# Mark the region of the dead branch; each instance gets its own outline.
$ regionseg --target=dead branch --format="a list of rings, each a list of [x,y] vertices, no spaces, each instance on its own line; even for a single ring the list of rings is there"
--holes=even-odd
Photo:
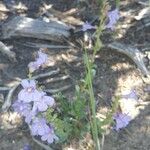
[[[2,106],[2,111],[4,112],[8,110],[10,108],[13,94],[16,89],[19,85],[21,83],[16,84],[14,87],[11,88],[11,89],[8,93],[7,97],[3,105]]]
[[[135,61],[135,63],[144,75],[149,76],[149,72],[146,67],[143,61],[144,56],[143,55],[136,47],[133,47],[128,45],[122,44],[118,42],[114,42],[109,44],[108,43],[108,47],[117,51],[124,54],[133,60],[134,63]]]
[[[55,21],[51,21],[48,23],[44,21],[20,16],[17,16],[6,23],[2,25],[2,34],[3,34],[2,38],[5,39],[12,37],[29,37],[41,39],[47,40],[58,41],[60,42],[63,41],[63,37],[68,38],[70,35],[70,31],[69,33],[70,27],[66,26],[68,25],[61,24]]]
[[[72,87],[70,86],[72,85],[67,85],[60,88],[56,89],[45,89],[44,91],[48,93],[53,94],[64,91]]]
[[[36,80],[36,79],[48,77],[52,75],[58,74],[60,71],[60,69],[58,67],[57,70],[55,70],[45,73],[34,76],[30,79],[32,79]]]
[[[55,78],[51,78],[46,80],[46,83],[51,83],[65,80],[70,78],[70,76],[68,75],[66,75],[61,77]]]
[[[0,41],[0,52],[7,56],[8,57],[10,61],[12,61],[16,62],[16,54],[12,51],[10,51],[10,50],[5,44]]]

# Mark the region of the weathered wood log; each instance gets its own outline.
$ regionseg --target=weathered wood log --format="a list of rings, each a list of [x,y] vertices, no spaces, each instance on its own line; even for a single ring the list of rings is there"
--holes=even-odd
[[[16,56],[15,52],[11,51],[5,44],[0,41],[0,52],[2,53],[8,57],[10,61],[12,61],[16,62]]]
[[[143,55],[136,47],[133,47],[128,45],[122,44],[118,42],[114,42],[109,44],[108,43],[108,47],[112,49],[114,49],[119,52],[126,55],[127,56],[133,60],[133,61],[138,67],[145,76],[149,76],[149,72],[146,67],[143,61],[144,56]]]
[[[61,24],[57,22],[51,21],[48,23],[44,21],[20,16],[17,16],[6,23],[2,25],[2,34],[3,34],[2,38],[5,39],[13,37],[29,37],[41,39],[47,40],[58,41],[63,41],[64,37],[68,38],[70,35],[69,29],[71,28],[66,25],[62,23],[63,24]]]

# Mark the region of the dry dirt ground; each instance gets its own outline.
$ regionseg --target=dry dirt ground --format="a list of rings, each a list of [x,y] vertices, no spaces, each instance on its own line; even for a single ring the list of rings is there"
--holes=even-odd
[[[109,49],[103,48],[97,55],[96,61],[97,71],[94,83],[94,89],[98,104],[98,109],[102,113],[110,108],[111,101],[114,96],[121,93],[126,90],[135,89],[140,100],[142,100],[143,104],[139,106],[139,111],[135,119],[124,129],[119,132],[109,130],[105,136],[104,145],[103,150],[150,150],[150,104],[149,106],[150,95],[143,90],[149,83],[148,79],[144,78],[142,74],[131,60],[124,55],[120,54]],[[73,89],[75,83],[84,76],[84,67],[82,59],[83,53],[82,49],[75,49],[71,49],[65,50],[55,49],[56,50],[49,49],[45,52],[48,54],[50,60],[45,69],[37,71],[36,74],[46,72],[55,69],[59,67],[61,71],[60,74],[38,81],[42,84],[46,84],[47,89],[59,88],[65,85],[73,85],[69,89],[63,92],[67,97],[71,98],[73,94],[74,88]],[[28,42],[47,43],[51,44],[52,42],[26,38],[10,38],[12,39],[2,40],[7,46],[11,46],[13,51],[16,53],[17,62],[13,63],[8,60],[7,57],[0,53],[0,86],[6,85],[18,78],[25,78],[27,73],[27,66],[30,61],[34,60],[34,56],[38,49],[25,44]],[[2,25],[5,20],[25,12],[28,17],[39,18],[39,10],[43,3],[49,4],[53,4],[54,8],[60,11],[65,11],[75,7],[87,7],[82,13],[77,15],[77,17],[81,17],[82,20],[90,19],[89,15],[94,14],[95,10],[91,11],[90,7],[96,8],[95,4],[93,0],[91,6],[86,5],[82,3],[83,6],[79,5],[75,0],[28,0],[14,0],[15,4],[11,4],[9,0],[3,0],[0,4],[5,5],[7,4],[7,8],[13,11],[9,12],[0,11],[1,20],[0,25]],[[128,28],[120,27],[123,29],[118,29],[114,36],[115,40],[119,40],[127,44],[131,44],[142,49],[147,44],[150,42],[150,28],[144,28],[138,31],[136,30],[141,22],[135,21],[130,15],[136,15],[141,8],[134,0],[130,1],[123,1],[121,4],[121,14],[123,15],[130,11],[128,18],[124,16],[120,21],[118,26],[124,24],[130,25]],[[21,150],[24,145],[28,143],[30,144],[33,150],[42,150],[32,139],[29,134],[28,130],[26,126],[15,126],[16,123],[20,124],[22,123],[16,121],[18,116],[12,115],[11,117],[11,113],[1,114],[0,127],[0,150]],[[12,7],[20,2],[21,2],[29,9],[24,12],[14,12]],[[63,76],[68,74],[71,78],[61,82],[49,83],[49,79]],[[106,32],[103,36],[103,42],[107,43],[113,40],[112,36],[112,32]],[[69,147],[76,149],[87,149],[85,148],[80,148],[80,144],[74,143]],[[0,92],[5,98],[8,92]],[[53,150],[58,149],[64,149],[60,147]],[[67,45],[67,42],[62,44]],[[2,101],[0,105],[4,104]],[[77,36],[81,39],[80,35]],[[13,98],[15,99],[15,94]]]

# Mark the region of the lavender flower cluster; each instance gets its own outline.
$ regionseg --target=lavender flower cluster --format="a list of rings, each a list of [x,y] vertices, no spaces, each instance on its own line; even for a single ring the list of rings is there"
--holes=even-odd
[[[109,22],[105,25],[105,28],[112,29],[110,30],[114,30],[116,24],[120,17],[118,8],[117,8],[113,10],[108,12],[108,14],[107,14]],[[84,31],[84,32],[91,29],[96,29],[96,26],[92,26],[91,24],[86,21],[83,25],[82,27],[82,31]]]
[[[14,111],[18,112],[21,116],[25,117],[25,122],[29,125],[31,133],[34,136],[41,136],[41,140],[43,141],[47,141],[50,144],[54,142],[54,140],[58,140],[58,138],[55,134],[54,132],[54,128],[50,125],[48,125],[45,118],[43,117],[42,116],[42,112],[46,111],[49,108],[47,107],[52,107],[55,103],[54,99],[50,96],[48,96],[45,92],[38,90],[36,85],[36,81],[34,80],[23,79],[21,82],[21,84],[23,88],[18,94],[18,98],[13,105]],[[35,62],[31,62],[28,66],[31,73],[37,69],[46,62],[48,56],[40,51],[38,53],[39,57],[37,58]]]
[[[39,69],[39,67],[43,65],[47,60],[47,55],[46,54],[41,52],[41,51],[42,50],[38,51],[38,58],[36,58],[36,60],[32,62],[30,62],[28,66],[29,68],[29,70],[31,73],[38,69]]]

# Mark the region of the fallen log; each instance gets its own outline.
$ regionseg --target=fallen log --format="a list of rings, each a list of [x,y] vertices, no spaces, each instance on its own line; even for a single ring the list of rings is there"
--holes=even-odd
[[[126,55],[127,56],[131,59],[132,59],[132,60],[137,66],[141,71],[143,74],[144,75],[148,77],[149,76],[149,72],[146,67],[143,61],[144,55],[135,47],[130,46],[128,45],[122,44],[118,42],[115,42],[108,44],[108,47],[112,49],[114,49],[119,52]]]
[[[13,37],[29,37],[34,38],[47,40],[58,41],[60,42],[63,41],[64,37],[67,38],[70,36],[70,31],[69,33],[70,28],[71,27],[69,27],[63,23],[61,24],[57,22],[53,21],[51,21],[48,23],[44,21],[40,20],[38,20],[21,16],[17,16],[6,23],[2,25],[2,38],[5,39]]]

